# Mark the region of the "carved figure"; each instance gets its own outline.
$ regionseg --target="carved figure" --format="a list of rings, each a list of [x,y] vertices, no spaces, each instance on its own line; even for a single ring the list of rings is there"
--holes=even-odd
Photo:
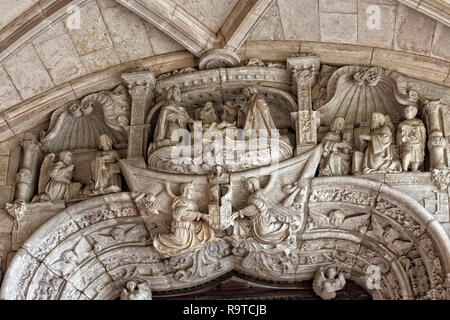
[[[223,122],[226,122],[233,125],[234,127],[236,124],[238,115],[238,111],[237,108],[234,107],[230,101],[226,101],[224,105],[223,106],[223,112],[221,116]]]
[[[195,186],[192,182],[181,186],[182,195],[174,198],[172,205],[173,217],[170,234],[160,234],[155,236],[153,244],[158,251],[169,256],[175,256],[201,248],[206,244],[215,240],[214,231],[209,222],[210,218],[208,214],[204,214],[198,211],[198,207],[196,203],[193,199],[193,194]]]
[[[269,108],[266,102],[263,97],[258,94],[256,87],[247,87],[243,89],[243,93],[247,101],[243,107],[244,119],[243,127],[244,131],[264,129],[268,131],[268,136],[271,136],[271,130],[275,130],[277,129],[270,114]]]
[[[415,118],[418,110],[415,106],[409,106],[404,109],[404,116],[406,120],[400,123],[397,132],[397,145],[399,148],[402,161],[402,165],[403,171],[408,171],[411,165],[411,171],[415,172],[418,171],[418,167],[424,162],[424,154],[426,139],[426,130],[423,121]]]
[[[95,158],[91,164],[91,175],[93,191],[94,194],[102,194],[118,192],[122,191],[121,185],[120,168],[118,163],[119,159],[118,153],[113,149],[112,140],[108,135],[101,135],[99,139],[99,143],[101,151],[97,152]]]
[[[351,155],[353,147],[351,142],[352,138],[350,133],[344,135],[343,131],[345,124],[345,119],[340,117],[333,120],[330,126],[330,130],[322,140],[322,144],[324,148],[320,165],[320,176],[344,176],[349,174],[351,162]]]
[[[64,151],[59,154],[59,160],[54,165],[53,161],[55,157],[55,154],[51,153],[46,156],[42,165],[39,185],[39,189],[42,190],[45,184],[45,191],[33,199],[33,202],[45,201],[66,200],[72,199],[79,195],[81,184],[77,182],[72,182],[73,170],[74,170],[73,157],[72,153],[68,151]]]
[[[349,216],[347,217],[345,213],[341,210],[333,210],[327,215],[321,212],[310,209],[309,213],[312,219],[312,227],[319,228],[336,228],[360,231],[366,231],[362,228],[367,225],[369,221],[370,214],[360,214]]]
[[[206,127],[211,127],[216,126],[219,119],[217,112],[214,107],[212,102],[206,102],[203,108],[200,110],[199,115],[199,119],[203,122],[203,126]]]
[[[154,135],[154,141],[150,146],[150,151],[163,147],[172,146],[176,145],[179,142],[171,140],[173,132],[178,129],[183,129],[187,130],[188,123],[194,123],[194,120],[190,117],[185,109],[180,105],[181,101],[181,94],[180,90],[176,85],[168,90],[167,98],[162,107],[157,123]]]
[[[149,283],[148,282],[144,282],[140,284],[137,283],[139,282],[133,281],[128,281],[125,288],[122,289],[122,292],[120,296],[120,300],[152,300],[152,294]]]
[[[261,189],[258,178],[254,177],[250,177],[245,180],[245,186],[250,194],[248,198],[248,206],[238,211],[233,214],[234,224],[233,236],[237,238],[252,238],[264,244],[277,244],[286,241],[292,234],[293,228],[299,220],[288,208],[276,204],[269,200],[266,194],[266,190],[270,189],[269,184],[265,189]],[[272,210],[275,206],[277,210]],[[273,175],[271,180],[274,180]]]
[[[392,147],[394,129],[389,117],[384,115],[381,113],[373,113],[371,120],[371,129],[370,136],[362,136],[361,139],[368,140],[369,144],[365,151],[362,165],[364,173],[381,172],[401,172],[401,163],[397,158],[395,152]]]
[[[338,271],[336,267],[329,267],[325,269],[321,268],[317,271],[313,281],[313,286],[314,292],[324,300],[328,300],[332,299],[336,297],[336,292],[344,288],[346,281],[343,273]]]

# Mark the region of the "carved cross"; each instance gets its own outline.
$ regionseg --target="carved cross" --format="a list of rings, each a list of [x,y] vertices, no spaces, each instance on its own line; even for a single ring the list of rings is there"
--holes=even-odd
[[[433,207],[433,211],[430,211],[434,214],[447,214],[448,216],[449,210],[449,204],[448,195],[446,192],[438,191],[433,191],[436,195],[436,199],[426,199],[424,200],[424,204],[426,209],[429,207]]]

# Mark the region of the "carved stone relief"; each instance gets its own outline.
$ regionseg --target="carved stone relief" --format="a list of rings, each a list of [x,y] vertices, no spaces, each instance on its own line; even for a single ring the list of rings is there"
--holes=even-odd
[[[219,59],[204,56],[199,70],[190,68],[155,77],[148,69],[122,75],[125,84],[111,91],[93,94],[57,109],[52,116],[49,128],[38,140],[30,136],[23,143],[23,157],[17,178],[16,201],[6,208],[15,219],[16,255],[6,273],[0,296],[6,299],[107,299],[146,300],[161,291],[185,289],[206,283],[234,270],[263,281],[296,281],[313,280],[315,293],[324,299],[332,299],[349,278],[363,287],[376,299],[446,299],[450,267],[450,241],[438,221],[448,221],[448,189],[449,182],[447,108],[440,102],[430,102],[422,109],[416,92],[410,91],[402,75],[386,69],[350,66],[337,69],[321,65],[318,57],[310,55],[288,58],[286,65],[252,59],[239,66],[240,61],[221,53]],[[416,201],[406,195],[411,185],[425,194]],[[40,211],[46,211],[45,220],[31,228],[28,224]],[[372,280],[376,268],[379,280]]]

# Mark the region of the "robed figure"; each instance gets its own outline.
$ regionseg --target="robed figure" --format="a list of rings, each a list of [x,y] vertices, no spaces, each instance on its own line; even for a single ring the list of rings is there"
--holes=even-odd
[[[372,113],[371,128],[370,136],[366,138],[369,140],[369,144],[365,151],[363,162],[363,173],[382,172],[401,172],[402,170],[400,162],[392,147],[392,143],[394,140],[394,133],[393,135],[394,128],[389,118],[381,113]]]
[[[276,213],[273,209],[273,204],[268,198],[264,189],[261,189],[257,177],[250,177],[245,181],[245,185],[250,194],[248,198],[248,206],[233,214],[234,224],[233,236],[236,238],[252,238],[261,243],[266,244],[278,244],[287,240],[290,235],[290,221],[292,217],[288,215],[282,219]],[[281,205],[276,208],[281,209]],[[286,220],[284,222],[279,220]],[[288,211],[286,209],[282,211]]]
[[[180,129],[187,130],[188,123],[193,123],[194,121],[188,114],[186,110],[180,105],[181,101],[181,94],[180,90],[176,85],[168,90],[167,99],[164,103],[161,109],[155,130],[154,137],[154,141],[150,146],[150,151],[163,147],[173,146],[177,145],[179,141],[172,140],[173,133]],[[181,135],[177,134],[178,138]]]
[[[75,198],[79,193],[81,184],[77,182],[72,182],[73,173],[74,169],[73,156],[70,151],[61,151],[58,156],[59,160],[55,163],[53,161],[55,158],[55,154],[51,153],[46,156],[43,162],[40,173],[39,186],[38,190],[39,194],[34,198],[32,202],[54,201],[61,200],[67,200]]]
[[[121,182],[119,160],[118,153],[113,149],[112,140],[108,135],[101,135],[99,139],[99,145],[102,151],[97,152],[95,158],[91,164],[91,177],[93,184],[93,192],[102,194],[103,193],[121,192]]]
[[[209,216],[198,211],[198,207],[196,203],[193,199],[194,185],[190,183],[182,185],[182,195],[175,198],[172,204],[172,217],[171,234],[159,234],[155,236],[153,244],[156,250],[169,256],[175,256],[201,248],[206,244],[215,240],[215,236],[214,231],[209,222]]]
[[[241,124],[243,127],[244,131],[257,130],[267,130],[269,136],[271,136],[271,130],[275,130],[277,129],[273,120],[270,113],[269,108],[266,102],[262,96],[258,95],[256,87],[247,87],[243,89],[243,93],[247,101],[243,107],[243,118]]]
[[[353,147],[351,141],[351,134],[343,133],[345,122],[344,118],[338,117],[333,120],[330,126],[330,130],[322,140],[323,150],[322,158],[320,164],[320,176],[343,176],[348,175],[351,165],[351,159]]]

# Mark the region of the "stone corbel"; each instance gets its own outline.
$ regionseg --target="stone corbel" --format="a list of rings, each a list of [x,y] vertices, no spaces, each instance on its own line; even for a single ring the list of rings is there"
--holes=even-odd
[[[21,201],[26,203],[30,202],[35,192],[40,166],[42,159],[42,153],[41,148],[37,141],[37,137],[33,134],[27,132],[21,144],[23,151],[23,157],[21,166],[19,171],[16,175],[16,188],[15,201]]]
[[[304,149],[317,144],[317,131],[320,124],[320,114],[312,109],[312,97],[311,93],[313,85],[316,83],[318,71],[320,70],[320,61],[318,57],[314,56],[304,56],[300,57],[287,58],[287,67],[292,73],[292,90],[297,93],[298,105],[298,111],[291,113],[291,116],[294,121],[296,132],[297,154],[303,153]]]
[[[149,71],[138,71],[140,72],[135,72],[123,74],[122,78],[129,91],[132,101],[131,116],[129,129],[128,158],[131,159],[144,158],[146,153],[149,125],[144,124],[146,116],[153,105],[155,86],[156,88],[156,80],[154,74]]]

